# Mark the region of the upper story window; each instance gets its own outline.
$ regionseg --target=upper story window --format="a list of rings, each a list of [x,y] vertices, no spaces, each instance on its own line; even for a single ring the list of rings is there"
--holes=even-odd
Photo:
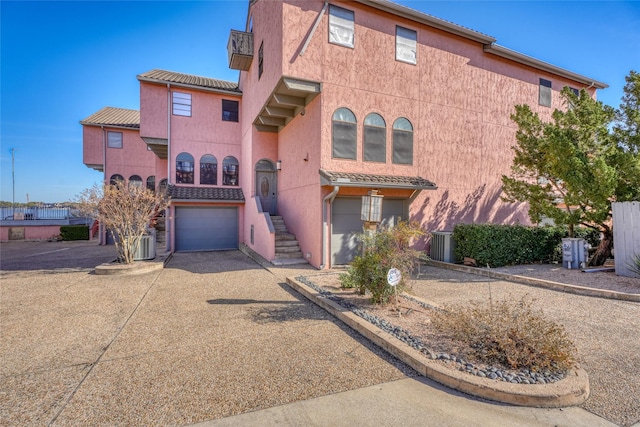
[[[264,45],[264,41],[262,41],[259,48],[258,55],[258,76],[259,80],[260,78],[263,73],[263,61]]]
[[[146,181],[146,188],[151,191],[155,191],[155,176],[151,175],[153,176],[149,176]]]
[[[339,108],[334,113],[332,117],[332,158],[339,158],[356,160],[357,145],[356,141],[357,131],[356,127],[357,125],[356,118],[352,111],[346,108]]]
[[[552,82],[548,80],[540,78],[539,89],[539,105],[550,107],[552,100]]]
[[[393,157],[392,162],[395,164],[405,164],[409,165],[413,164],[413,127],[409,120],[405,118],[397,118],[393,125]]]
[[[192,98],[191,94],[178,92],[172,92],[172,111],[174,115],[187,116],[191,116],[191,108]]]
[[[107,134],[108,147],[111,148],[122,148],[123,146],[123,134],[122,132],[118,132],[108,131]]]
[[[237,159],[232,156],[227,156],[223,161],[223,178],[222,185],[238,186],[238,168],[239,164]]]
[[[209,185],[217,185],[217,159],[212,155],[204,155],[200,160],[200,184]]]
[[[122,175],[118,174],[115,174],[111,176],[110,181],[110,185],[116,185],[116,183],[120,182],[124,182],[124,179]]]
[[[136,175],[132,175],[129,179],[129,184],[136,187],[141,188],[142,188],[142,179],[140,176]]]
[[[165,177],[165,179],[162,179],[159,184],[159,191],[162,193],[166,192],[168,187],[168,181]]]
[[[376,113],[372,113],[367,115],[364,121],[364,160],[372,162],[386,162],[386,124],[382,116]]]
[[[239,122],[239,113],[238,115],[239,107],[239,101],[226,100],[222,99],[222,120],[225,121]]]
[[[176,183],[190,184],[194,184],[194,159],[192,155],[184,152],[179,154],[176,159]]]
[[[332,43],[353,48],[355,39],[354,28],[354,12],[334,5],[329,5],[329,42]]]
[[[416,31],[397,26],[396,29],[396,60],[413,64],[416,64],[417,60],[417,33]]]

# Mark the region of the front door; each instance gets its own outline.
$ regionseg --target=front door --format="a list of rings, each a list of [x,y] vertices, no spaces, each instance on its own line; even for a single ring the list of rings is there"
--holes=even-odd
[[[262,206],[263,212],[267,212],[271,215],[276,215],[277,211],[277,172],[273,163],[269,160],[263,159],[256,164],[256,194],[259,198]]]

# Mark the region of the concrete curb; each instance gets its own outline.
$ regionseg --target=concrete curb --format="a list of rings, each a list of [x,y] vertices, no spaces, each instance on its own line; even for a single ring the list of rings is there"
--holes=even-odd
[[[161,255],[157,255],[153,260],[145,261],[136,261],[132,264],[109,263],[105,263],[95,267],[94,271],[96,275],[127,275],[142,274],[159,270],[162,270],[166,264],[172,257],[172,253],[166,253]]]
[[[572,372],[565,378],[555,383],[526,385],[509,383],[479,377],[449,368],[427,358],[421,353],[336,303],[322,296],[318,292],[293,278],[287,278],[286,283],[298,292],[339,319],[375,344],[413,368],[422,375],[453,389],[483,398],[499,402],[521,406],[534,407],[557,408],[579,405],[587,399],[590,391],[587,372],[580,368]]]
[[[640,302],[640,294],[633,294],[592,288],[555,282],[542,279],[533,278],[494,271],[481,268],[430,260],[424,262],[428,265],[482,276],[497,279],[516,282],[532,286],[544,288],[562,292],[571,293],[579,295],[636,302]]]

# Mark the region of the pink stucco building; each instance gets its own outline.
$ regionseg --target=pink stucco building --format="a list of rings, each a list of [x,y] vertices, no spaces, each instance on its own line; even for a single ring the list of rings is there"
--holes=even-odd
[[[301,258],[319,269],[347,263],[354,255],[355,244],[352,233],[362,230],[361,198],[373,189],[383,196],[383,222],[391,224],[401,219],[418,220],[428,231],[449,230],[458,222],[527,223],[525,207],[500,201],[501,175],[509,173],[516,128],[510,117],[516,104],[528,104],[545,119],[560,105],[559,91],[566,86],[589,91],[593,96],[603,83],[504,48],[491,37],[385,0],[330,1],[312,0],[250,0],[245,28],[229,34],[229,66],[240,71],[238,83],[161,70],[140,73],[140,112],[107,108],[82,121],[84,128],[84,164],[105,172],[105,178],[139,176],[143,182],[166,180],[172,201],[167,221],[169,251],[232,249],[246,246],[272,262]]]

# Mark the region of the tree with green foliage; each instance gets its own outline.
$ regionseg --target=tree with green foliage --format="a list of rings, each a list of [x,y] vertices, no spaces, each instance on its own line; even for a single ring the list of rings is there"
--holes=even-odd
[[[503,175],[503,200],[510,202],[528,202],[531,222],[538,223],[544,218],[549,218],[559,225],[567,225],[571,237],[575,226],[580,225],[601,231],[603,237],[589,265],[602,265],[611,254],[613,243],[612,221],[612,202],[638,200],[640,196],[640,114],[637,109],[640,102],[640,74],[632,70],[627,78],[622,104],[618,110],[595,100],[583,89],[577,94],[565,86],[561,93],[566,109],[553,111],[551,122],[545,122],[527,105],[517,105],[511,118],[519,126],[516,135],[517,146],[512,147],[515,154],[510,176]]]

